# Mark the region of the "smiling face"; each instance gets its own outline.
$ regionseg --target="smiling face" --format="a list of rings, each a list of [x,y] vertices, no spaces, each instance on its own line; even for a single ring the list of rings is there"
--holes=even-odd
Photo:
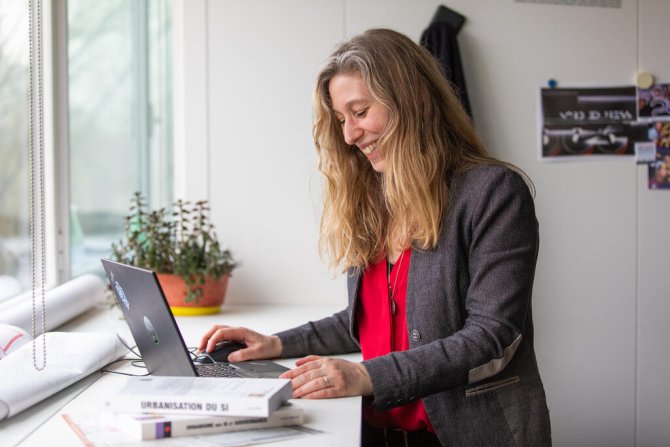
[[[354,145],[364,153],[372,165],[373,169],[378,172],[383,172],[385,168],[385,149],[377,144],[388,122],[388,113],[382,105],[372,97],[365,84],[361,75],[357,73],[339,73],[330,80],[328,88],[334,114],[340,122],[345,142],[350,145]]]

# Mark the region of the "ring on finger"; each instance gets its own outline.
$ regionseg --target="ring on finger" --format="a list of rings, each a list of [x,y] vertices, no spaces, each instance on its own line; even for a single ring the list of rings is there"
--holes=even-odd
[[[322,376],[324,383],[325,381],[326,387],[327,388],[332,387],[331,383],[330,382],[328,377],[324,375],[325,376]]]

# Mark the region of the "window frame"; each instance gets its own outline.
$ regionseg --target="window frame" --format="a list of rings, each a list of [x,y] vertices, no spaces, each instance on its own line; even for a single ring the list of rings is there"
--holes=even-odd
[[[69,159],[69,110],[68,67],[67,0],[53,0],[51,19],[53,30],[51,37],[51,53],[53,58],[49,67],[51,71],[52,93],[52,105],[50,118],[52,122],[53,144],[51,153],[54,158],[53,164],[52,203],[53,211],[51,215],[53,232],[52,237],[54,251],[51,252],[50,261],[54,263],[53,267],[57,284],[62,284],[71,278],[70,258],[69,209],[70,204]]]
[[[42,1],[42,19],[43,115],[44,166],[45,252],[46,281],[43,288],[49,289],[72,279],[70,220],[71,192],[70,151],[71,141],[70,134],[69,97],[68,0]],[[164,155],[160,149],[149,143],[149,137],[145,134],[139,142],[143,148],[138,155],[138,168],[142,171],[141,186],[152,202],[160,203],[172,199],[175,190],[174,181],[174,102],[168,103],[171,128],[163,131],[168,139],[168,154]],[[136,39],[140,56],[147,54],[147,34]],[[148,18],[147,5],[144,1],[137,6],[139,20]],[[143,88],[149,92],[148,67],[142,67]],[[2,301],[0,307],[31,291],[29,285],[17,295]],[[156,187],[156,180],[166,176],[160,171],[168,169],[167,184]],[[141,115],[148,119],[151,104],[142,104]],[[40,288],[40,270],[36,268],[37,287]],[[171,61],[170,70],[174,70],[174,61]],[[168,87],[174,89],[174,82]],[[35,40],[32,48],[37,48]],[[160,162],[160,167],[152,165]],[[36,174],[39,167],[36,162]],[[174,9],[168,4],[169,10]]]

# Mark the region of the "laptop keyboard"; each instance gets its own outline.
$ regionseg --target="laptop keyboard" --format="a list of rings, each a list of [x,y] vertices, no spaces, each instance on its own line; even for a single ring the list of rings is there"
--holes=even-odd
[[[226,363],[215,363],[213,364],[197,364],[195,365],[198,375],[202,377],[222,377],[239,378],[243,376],[238,373],[235,368]]]

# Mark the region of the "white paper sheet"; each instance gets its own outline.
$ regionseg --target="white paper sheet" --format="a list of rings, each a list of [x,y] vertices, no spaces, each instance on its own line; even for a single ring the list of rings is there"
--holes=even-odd
[[[50,290],[45,293],[46,316],[46,331],[52,330],[87,310],[96,304],[103,302],[106,288],[106,284],[100,277],[90,274],[85,274]],[[30,333],[32,324],[32,290],[2,303],[0,310],[0,323],[4,323],[19,327]],[[41,297],[37,296],[35,302],[38,313],[37,327],[41,333]]]
[[[33,342],[26,344],[0,361],[0,421],[14,415],[52,395],[88,375],[98,370],[107,364],[124,356],[128,351],[115,334],[105,333],[49,332],[36,338],[36,355],[38,367],[43,365],[42,350],[45,335],[47,346],[47,354],[46,367],[40,371],[36,370],[33,364]]]

